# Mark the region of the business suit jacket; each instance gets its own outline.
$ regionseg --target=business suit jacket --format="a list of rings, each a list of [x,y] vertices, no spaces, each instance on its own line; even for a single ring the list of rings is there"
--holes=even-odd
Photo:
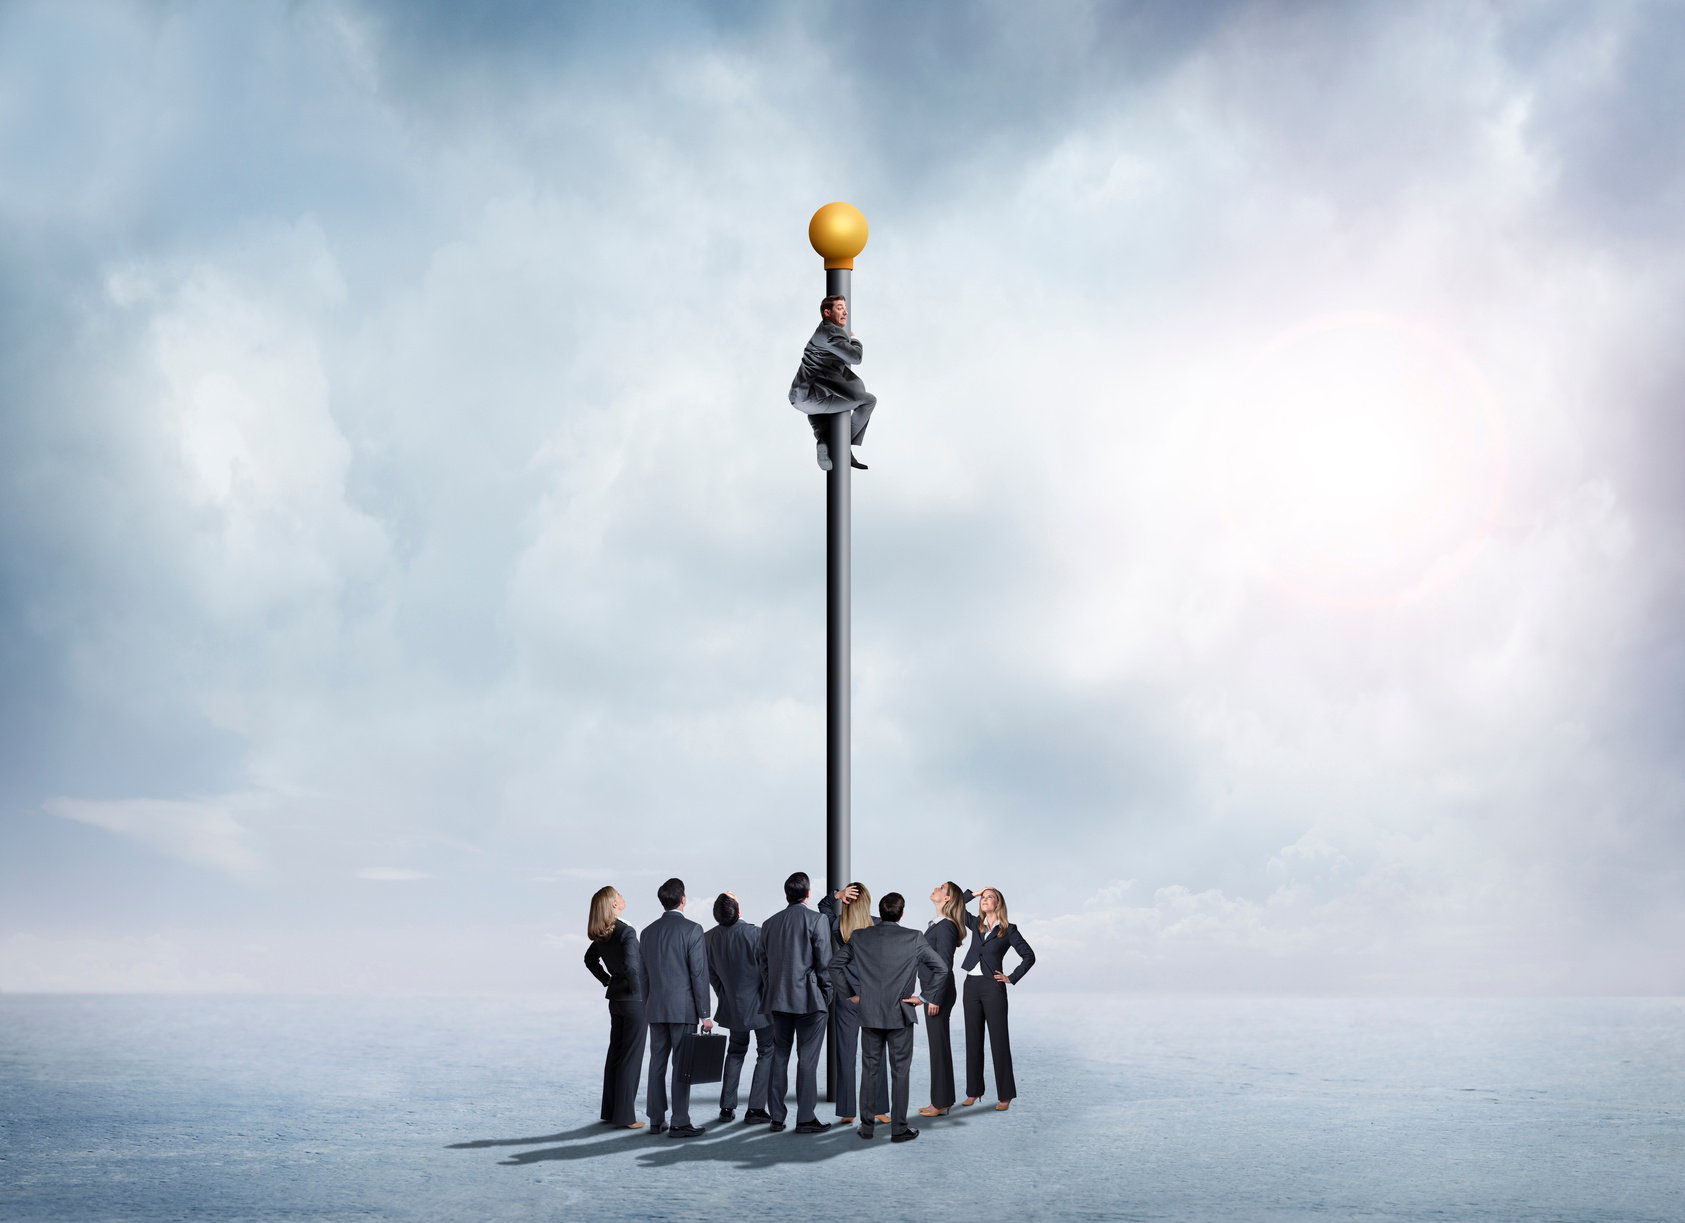
[[[702,927],[675,909],[666,912],[642,931],[641,938],[644,968],[647,981],[646,1021],[650,1023],[675,1023],[693,1025],[710,1013],[708,970]]]
[[[1009,947],[1020,955],[1020,962],[1008,978],[1014,985],[1028,972],[1035,962],[1035,954],[1014,923],[1007,926],[1004,935],[997,925],[985,939],[981,918],[967,913],[967,923],[973,933],[961,971],[969,973],[973,967],[979,967],[984,978],[993,982],[995,973],[1003,970],[1004,957]]]
[[[882,1028],[909,1027],[917,1022],[917,1006],[901,1001],[916,994],[922,981],[928,997],[940,993],[951,974],[920,933],[891,922],[856,930],[831,960],[830,971],[835,988],[844,988],[847,967],[853,965],[859,980],[859,1020],[861,1027]]]
[[[833,413],[876,404],[876,397],[867,392],[861,380],[850,367],[863,360],[863,346],[842,327],[823,320],[808,342],[789,392],[790,404],[808,415]]]
[[[713,1017],[718,1024],[734,1031],[760,1029],[771,1023],[770,1017],[760,1009],[760,977],[758,956],[761,934],[759,926],[741,919],[728,926],[718,925],[706,932],[705,939],[710,982],[717,999]]]
[[[924,935],[927,943],[951,972],[955,955],[963,937],[959,929],[945,916],[930,923]]]
[[[647,987],[638,937],[635,928],[617,918],[613,931],[603,939],[591,941],[584,955],[584,963],[593,976],[605,985],[605,997],[610,1001],[641,1001],[646,997]]]
[[[828,970],[830,959],[830,931],[823,916],[797,901],[762,924],[758,961],[760,972],[761,1013],[780,1012],[808,1014],[828,1009],[832,996],[832,983]]]

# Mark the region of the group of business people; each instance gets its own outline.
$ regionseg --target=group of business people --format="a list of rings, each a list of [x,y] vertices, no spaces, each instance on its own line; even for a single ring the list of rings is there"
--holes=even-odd
[[[605,987],[610,1013],[610,1042],[605,1064],[601,1116],[605,1123],[636,1130],[646,1125],[636,1117],[636,1096],[647,1038],[650,1055],[645,1105],[651,1131],[682,1139],[706,1132],[690,1122],[688,1081],[681,1080],[676,1052],[684,1034],[721,1025],[730,1032],[721,1087],[720,1120],[733,1121],[751,1037],[757,1047],[744,1123],[786,1129],[789,1058],[797,1053],[797,1133],[820,1133],[831,1127],[817,1118],[817,1071],[829,1013],[835,1000],[840,1080],[836,1103],[838,1119],[871,1140],[875,1125],[888,1124],[897,1143],[919,1136],[907,1120],[913,1029],[923,1011],[929,1039],[931,1100],[919,1115],[946,1115],[956,1101],[949,1023],[959,991],[953,962],[961,945],[967,1054],[965,1107],[976,1104],[984,1093],[983,1037],[987,1033],[1000,1112],[1016,1097],[1008,1028],[1007,991],[1035,964],[1034,951],[1009,919],[1004,897],[992,886],[974,894],[949,881],[936,886],[929,897],[937,914],[923,933],[902,926],[906,902],[898,892],[882,896],[874,917],[869,890],[854,882],[809,908],[811,880],[799,871],[784,883],[786,907],[759,926],[743,919],[735,895],[724,891],[713,903],[714,928],[707,930],[685,917],[685,885],[675,877],[656,890],[664,914],[639,932],[620,918],[626,903],[616,889],[604,886],[591,899],[585,965]],[[1004,968],[1008,949],[1019,958],[1010,974]],[[856,1050],[861,1072],[856,1090]]]

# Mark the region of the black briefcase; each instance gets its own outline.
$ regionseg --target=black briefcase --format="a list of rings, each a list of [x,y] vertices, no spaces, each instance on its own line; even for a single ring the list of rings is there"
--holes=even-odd
[[[723,1068],[729,1039],[722,1034],[691,1032],[682,1035],[676,1054],[675,1076],[677,1081],[690,1084],[720,1082],[723,1077]]]

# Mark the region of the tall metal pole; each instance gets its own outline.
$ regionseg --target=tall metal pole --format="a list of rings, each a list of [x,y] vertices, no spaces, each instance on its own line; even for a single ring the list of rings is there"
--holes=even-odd
[[[851,411],[833,412],[828,421],[828,448],[833,464],[827,480],[827,870],[828,892],[833,893],[850,883],[851,872],[851,462]],[[851,269],[826,269],[826,295],[841,294],[851,307]]]
[[[827,443],[832,465],[827,477],[827,894],[834,895],[851,881],[851,411],[840,411],[828,417]],[[833,1002],[827,1037],[827,1101],[836,1101],[840,1079],[836,1032],[836,1008]],[[826,294],[850,297],[851,269],[827,269]]]
[[[832,466],[827,475],[827,894],[833,895],[850,883],[851,872],[851,410],[829,414],[825,435]],[[851,285],[853,260],[865,247],[869,231],[864,216],[851,205],[835,201],[817,210],[809,225],[810,242],[826,263],[826,296],[839,295],[850,305],[849,331],[853,325]],[[836,1005],[833,1000],[826,1039],[827,1099],[835,1102],[840,1081],[837,1041]]]

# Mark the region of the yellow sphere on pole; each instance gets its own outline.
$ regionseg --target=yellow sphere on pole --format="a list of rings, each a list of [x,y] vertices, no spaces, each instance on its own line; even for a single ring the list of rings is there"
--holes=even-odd
[[[810,242],[817,253],[821,255],[826,269],[853,269],[853,259],[864,249],[868,239],[868,226],[863,214],[852,205],[841,202],[831,202],[820,208],[812,217],[809,228]]]

